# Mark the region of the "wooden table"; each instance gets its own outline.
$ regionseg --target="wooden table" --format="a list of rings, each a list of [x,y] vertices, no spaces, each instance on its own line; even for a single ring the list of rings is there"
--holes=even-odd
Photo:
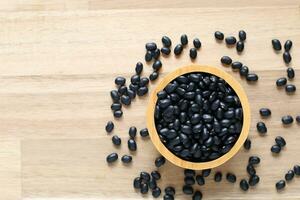
[[[210,65],[220,67],[220,56],[227,55],[244,63],[260,76],[259,83],[250,86],[229,68],[221,67],[239,80],[248,94],[252,111],[250,138],[253,144],[250,152],[242,150],[230,161],[217,169],[225,173],[231,171],[236,173],[239,180],[246,176],[246,163],[250,155],[259,155],[262,161],[257,170],[262,182],[247,192],[242,192],[239,188],[239,183],[231,184],[224,181],[215,185],[211,175],[201,189],[206,199],[300,199],[300,177],[289,183],[284,191],[277,193],[275,189],[275,182],[283,178],[285,172],[300,161],[300,126],[295,123],[290,127],[284,129],[281,123],[281,116],[288,114],[295,116],[300,113],[300,93],[289,96],[282,89],[276,89],[275,82],[277,78],[286,75],[281,53],[277,54],[272,50],[271,39],[278,38],[283,42],[289,38],[295,43],[292,52],[293,60],[291,64],[296,70],[296,74],[300,74],[300,20],[299,0],[284,1],[280,0],[251,1],[231,0],[226,2],[215,0],[205,1],[188,0],[184,1],[170,0],[159,1],[135,0],[55,0],[51,1],[33,0],[23,1],[12,0],[0,2],[0,86],[0,186],[0,199],[10,200],[21,199],[138,199],[142,197],[132,189],[132,179],[143,170],[150,171],[154,169],[154,158],[158,155],[150,140],[138,138],[138,150],[134,156],[132,165],[124,166],[120,161],[111,167],[106,165],[105,156],[115,150],[121,155],[129,153],[126,145],[129,126],[136,125],[139,129],[145,127],[145,108],[148,98],[137,98],[130,107],[124,110],[124,118],[116,122],[114,133],[122,137],[122,147],[116,150],[111,143],[111,137],[106,134],[104,127],[107,121],[112,119],[109,91],[114,88],[113,78],[118,75],[123,75],[128,78],[133,74],[135,63],[144,58],[144,44],[149,41],[159,42],[162,35],[170,35],[174,44],[179,42],[179,38],[182,33],[187,33],[191,42],[194,37],[199,37],[203,44],[195,63]],[[227,35],[236,35],[239,29],[245,29],[248,35],[244,53],[238,56],[236,51],[216,42],[213,37],[214,31],[221,30]],[[176,199],[191,199],[182,195],[183,170],[168,163],[159,170],[163,176],[159,184],[162,188],[167,185],[176,186]],[[181,66],[191,64],[187,47],[180,58],[162,58],[163,65],[162,76]],[[268,127],[268,134],[264,137],[259,136],[255,127],[260,118],[258,112],[260,107],[269,107],[272,111],[272,118],[265,120]],[[278,134],[286,138],[287,146],[279,156],[272,156],[269,151],[274,139]],[[300,80],[298,75],[292,82],[300,89]],[[152,68],[145,65],[144,75],[148,75]],[[146,196],[151,199],[151,194]]]

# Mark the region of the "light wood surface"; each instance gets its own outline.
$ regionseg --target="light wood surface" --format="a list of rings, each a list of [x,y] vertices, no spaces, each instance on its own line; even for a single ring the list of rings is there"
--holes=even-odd
[[[24,1],[16,0],[4,1],[0,1],[0,100],[0,199],[10,200],[21,199],[138,199],[142,197],[132,189],[132,180],[142,170],[150,171],[154,169],[154,159],[158,154],[150,140],[143,140],[138,137],[138,150],[134,156],[132,165],[124,166],[120,161],[111,167],[106,165],[105,156],[113,151],[123,154],[129,153],[126,145],[129,126],[134,125],[140,129],[146,126],[146,108],[148,97],[137,98],[129,108],[124,110],[124,118],[116,122],[114,133],[122,137],[122,147],[116,150],[112,145],[111,139],[104,130],[105,123],[111,118],[109,91],[114,88],[113,78],[118,75],[130,77],[134,70],[135,63],[144,58],[144,44],[149,41],[159,42],[162,35],[170,35],[174,44],[178,42],[180,34],[187,33],[190,39],[197,37],[202,41],[202,48],[195,63],[220,67],[220,56],[227,55],[244,63],[261,77],[256,85],[249,85],[229,68],[224,68],[241,83],[248,95],[252,113],[250,136],[253,144],[250,152],[242,150],[231,160],[216,170],[236,172],[239,180],[246,176],[246,163],[250,155],[258,155],[263,159],[257,170],[262,182],[247,192],[240,191],[238,183],[230,184],[225,181],[215,184],[210,176],[201,190],[206,199],[300,199],[300,179],[298,178],[289,183],[284,191],[277,193],[274,186],[276,181],[283,178],[285,172],[295,164],[300,162],[300,126],[294,123],[291,127],[283,128],[280,119],[282,115],[290,114],[294,116],[300,113],[300,96],[298,90],[295,95],[288,96],[283,90],[275,88],[275,80],[287,73],[281,55],[274,53],[271,47],[271,38],[277,38],[283,41],[290,39],[295,43],[292,52],[293,60],[291,64],[296,70],[296,78],[292,81],[300,90],[300,58],[300,23],[299,0],[283,1],[279,0],[251,1],[231,0],[227,1],[169,0],[162,1],[82,0],[55,0],[51,1],[33,0]],[[214,30],[221,30],[227,35],[232,34],[236,35],[239,29],[245,29],[248,35],[244,53],[237,56],[235,49],[229,49],[223,44],[216,43],[213,37]],[[191,199],[182,195],[183,170],[168,163],[159,170],[163,176],[159,186],[174,185],[177,190],[176,199]],[[161,77],[181,66],[191,64],[186,48],[181,57],[162,58],[163,66]],[[268,127],[268,135],[260,138],[255,129],[256,122],[261,119],[257,111],[262,107],[269,107],[272,111],[272,118],[265,120]],[[271,155],[270,148],[278,134],[286,138],[287,146],[277,157]],[[145,67],[144,75],[149,75],[152,67]]]

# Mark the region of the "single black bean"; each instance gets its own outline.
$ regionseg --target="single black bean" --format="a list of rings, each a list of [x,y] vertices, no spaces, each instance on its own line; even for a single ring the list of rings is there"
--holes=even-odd
[[[282,48],[280,41],[277,39],[273,39],[272,42],[273,49],[277,51],[280,51]]]
[[[155,179],[151,179],[148,184],[149,188],[152,189],[156,188],[157,186],[156,180]]]
[[[248,163],[252,165],[256,165],[260,163],[260,158],[256,156],[250,156],[248,162]]]
[[[132,160],[132,156],[128,155],[123,155],[121,159],[123,163],[128,164],[129,162],[130,164]]]
[[[196,48],[192,48],[191,47],[190,52],[189,54],[191,59],[196,59],[197,55],[197,49]]]
[[[131,104],[131,98],[129,96],[123,95],[121,97],[121,103],[128,106],[129,105]]]
[[[249,72],[249,68],[248,67],[244,65],[244,66],[241,67],[239,73],[240,71],[240,75],[243,76],[247,76]]]
[[[238,34],[239,35],[239,39],[242,41],[245,41],[246,40],[246,36],[247,36],[245,31],[244,30],[240,30]]]
[[[286,64],[289,64],[291,62],[292,58],[289,52],[285,51],[283,54],[283,59]]]
[[[180,40],[182,45],[185,46],[188,44],[188,38],[186,34],[185,34],[181,35],[181,36]]]
[[[147,128],[144,128],[140,130],[140,135],[141,137],[145,137],[149,136],[149,133]]]
[[[248,164],[246,170],[247,168],[247,172],[251,177],[251,175],[255,175],[256,173],[256,171],[253,165],[252,164]]]
[[[149,83],[149,78],[145,77],[141,77],[140,80],[139,85],[140,87],[147,86]]]
[[[113,103],[111,106],[111,110],[115,111],[116,110],[120,110],[122,108],[122,104],[118,103]]]
[[[287,116],[283,116],[281,120],[283,124],[287,125],[293,123],[294,120],[292,116],[290,115],[285,115]]]
[[[129,86],[130,90],[133,90],[131,91],[137,92],[137,91],[139,87],[139,85],[131,84]]]
[[[183,50],[183,48],[182,44],[179,44],[175,46],[174,50],[174,54],[177,56],[181,54]]]
[[[186,169],[184,171],[184,175],[186,176],[190,176],[194,177],[196,173],[194,170]]]
[[[244,143],[243,145],[246,150],[250,150],[251,148],[251,140],[247,138]]]
[[[152,195],[154,198],[158,198],[161,194],[161,189],[158,187],[154,187],[156,188],[152,189]]]
[[[113,144],[118,146],[121,145],[121,138],[116,135],[115,134],[112,138],[112,142]]]
[[[164,191],[165,191],[166,194],[174,196],[176,192],[174,187],[170,186],[167,186]]]
[[[156,158],[155,161],[155,166],[159,168],[160,167],[165,164],[165,158],[162,156],[160,156]]]
[[[296,119],[297,123],[300,123],[300,115],[296,116]]]
[[[276,144],[275,146],[274,144],[271,148],[271,152],[273,153],[277,153],[276,154],[280,153],[281,149],[281,147],[280,146]]]
[[[165,55],[169,55],[171,52],[170,48],[166,47],[162,47],[161,49],[161,53]]]
[[[221,63],[225,65],[230,65],[232,63],[232,59],[228,56],[223,56],[221,59]]]
[[[197,38],[196,37],[193,41],[193,44],[196,49],[202,48],[201,47],[201,41]]]
[[[240,182],[240,187],[243,191],[247,191],[249,189],[249,185],[246,179],[242,179]]]
[[[163,36],[162,38],[162,42],[165,47],[169,47],[173,44],[172,43],[171,39],[167,36]]]
[[[148,44],[147,42],[145,46],[146,50],[151,51],[153,51],[157,49],[157,47],[156,43],[152,42],[149,42]]]
[[[225,38],[225,41],[227,45],[234,45],[237,41],[235,37],[233,36],[229,36]]]
[[[211,169],[206,169],[202,170],[202,176],[204,177],[208,177],[210,175],[211,171]]]
[[[152,68],[156,71],[158,71],[162,66],[162,64],[160,60],[157,60],[153,63]]]
[[[114,117],[119,118],[121,118],[123,114],[122,110],[118,110],[114,111],[113,115],[114,113]]]
[[[284,45],[284,46],[285,51],[290,51],[290,49],[291,49],[293,44],[291,40],[287,40]]]
[[[261,134],[263,134],[267,133],[267,128],[264,122],[258,122],[256,128],[257,126],[257,131]]]
[[[114,123],[112,121],[108,121],[105,127],[106,132],[109,133],[113,131],[114,127]]]
[[[285,175],[285,180],[287,181],[291,181],[294,177],[295,174],[293,170],[289,170]]]
[[[260,115],[263,117],[269,117],[271,114],[271,110],[268,108],[261,108],[259,111]]]
[[[231,65],[232,69],[235,70],[240,70],[243,65],[241,62],[235,61],[237,62],[233,62]]]
[[[152,52],[151,51],[147,51],[145,55],[145,60],[146,62],[150,62],[151,61],[153,57],[152,56]]]
[[[128,89],[127,92],[127,94],[130,98],[132,101],[136,96],[136,92],[130,89]]]
[[[146,86],[142,86],[144,87],[140,87],[137,92],[138,97],[139,96],[143,96],[148,93],[148,87]]]
[[[296,86],[292,84],[287,84],[285,87],[286,92],[289,94],[294,93],[296,90]]]
[[[118,158],[118,154],[116,153],[112,153],[110,154],[106,157],[106,159],[107,163],[111,163],[115,162]]]
[[[194,195],[193,196],[192,200],[202,200],[202,196],[203,196],[201,192],[199,191],[195,191]]]
[[[237,182],[236,181],[236,175],[235,175],[232,173],[227,173],[226,176],[227,181],[233,183]]]
[[[182,189],[183,193],[188,195],[192,195],[194,192],[193,188],[192,187],[188,185],[184,185]]]
[[[280,87],[286,85],[287,81],[288,80],[284,77],[277,79],[276,84],[279,88]]]
[[[119,86],[121,86],[125,85],[126,81],[127,80],[123,77],[119,76],[115,78],[115,84]]]
[[[158,72],[155,71],[151,73],[149,77],[150,80],[153,81],[157,79],[159,75]]]
[[[184,179],[185,184],[188,185],[194,185],[195,184],[195,180],[194,177],[186,176]]]
[[[124,84],[122,87],[121,85],[118,89],[118,92],[120,96],[123,95],[127,95],[128,89]]]
[[[222,173],[220,172],[216,172],[214,177],[214,181],[217,182],[221,182],[222,178]]]
[[[198,175],[196,176],[196,180],[198,184],[199,185],[205,185],[205,180],[203,176],[202,175]]]
[[[280,146],[281,147],[282,147],[286,146],[286,142],[284,138],[280,136],[277,136],[275,139],[276,144]]]
[[[258,75],[254,73],[249,73],[248,75],[247,73],[246,80],[249,81],[253,82],[258,80]]]
[[[135,71],[137,75],[140,75],[142,73],[143,69],[143,64],[141,62],[137,62],[136,64]]]
[[[215,38],[218,40],[223,40],[224,38],[224,34],[222,32],[218,31],[217,30],[214,34]]]
[[[293,169],[295,174],[295,175],[300,176],[300,166],[299,165],[295,165]]]
[[[250,176],[249,180],[249,184],[250,186],[254,186],[259,183],[260,179],[260,177],[255,174],[255,175]]]
[[[236,44],[236,48],[237,52],[242,52],[244,49],[244,42],[242,41],[238,41]]]
[[[293,79],[295,76],[295,72],[293,68],[289,67],[287,69],[287,76],[289,79]]]
[[[153,51],[152,52],[152,56],[156,61],[160,56],[160,51],[161,50],[157,49]]]
[[[115,103],[119,102],[120,98],[120,97],[117,90],[113,90],[109,92],[111,93],[110,94],[113,101]]]
[[[165,194],[163,197],[163,200],[174,200],[174,196],[172,195]]]
[[[141,194],[147,194],[149,189],[147,184],[142,182],[141,185],[141,186],[140,190]]]
[[[135,126],[131,126],[133,127],[130,127],[128,132],[130,137],[133,138],[135,138],[137,132],[137,128]]]
[[[277,182],[276,185],[275,185],[277,190],[282,190],[285,186],[286,184],[284,180],[281,180]]]
[[[147,182],[148,183],[149,182],[151,178],[149,173],[144,171],[143,171],[141,172],[140,173],[140,177],[142,181],[143,182]]]
[[[156,180],[159,180],[161,178],[161,174],[157,171],[152,171],[151,174],[152,178]]]
[[[129,139],[128,142],[128,147],[130,151],[136,151],[137,147],[137,145],[134,139]]]
[[[141,178],[140,177],[136,177],[133,182],[133,187],[136,189],[140,189],[141,187]]]

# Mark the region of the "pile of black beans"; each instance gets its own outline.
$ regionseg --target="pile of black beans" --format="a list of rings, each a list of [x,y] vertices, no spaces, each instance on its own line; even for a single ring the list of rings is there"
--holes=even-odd
[[[246,32],[243,30],[238,31],[239,41],[237,41],[236,37],[232,36],[228,36],[225,38],[225,42],[228,47],[233,47],[235,44],[236,48],[236,51],[239,53],[243,52],[244,48],[244,44],[246,40],[247,36]],[[214,34],[216,40],[219,41],[223,41],[224,39],[224,34],[222,32],[218,31],[217,30]]]
[[[156,94],[158,98],[155,109],[155,125],[160,138],[164,145],[174,154],[185,160],[196,162],[203,162],[216,159],[227,153],[233,146],[239,137],[243,123],[243,112],[239,98],[231,87],[222,79],[214,75],[203,73],[190,73],[179,76],[171,82],[161,91]]]
[[[286,182],[289,182],[293,180],[295,176],[298,177],[300,177],[300,167],[299,165],[295,165],[293,168],[293,169],[288,170],[284,177],[285,180],[282,180],[284,179],[277,181],[279,182],[276,182],[275,186],[277,190],[281,190],[285,188],[286,184]]]

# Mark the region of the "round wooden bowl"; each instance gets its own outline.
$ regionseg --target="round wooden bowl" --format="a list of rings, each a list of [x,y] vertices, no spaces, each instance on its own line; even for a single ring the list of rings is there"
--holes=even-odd
[[[227,161],[235,155],[239,150],[242,146],[246,139],[248,135],[250,126],[250,108],[247,96],[242,87],[233,77],[224,71],[215,67],[207,66],[194,65],[190,65],[178,69],[165,76],[163,79],[154,90],[151,95],[147,111],[147,125],[151,139],[154,145],[159,152],[168,160],[174,164],[178,166],[183,168],[188,169],[200,170],[213,168],[221,165]],[[157,93],[165,88],[165,86],[177,77],[184,74],[192,72],[202,72],[212,74],[217,76],[225,80],[234,90],[238,96],[240,100],[242,106],[243,112],[243,125],[242,130],[238,139],[234,145],[229,152],[218,158],[214,160],[206,162],[193,162],[184,160],[172,153],[161,141],[156,130],[155,124],[154,113],[155,107],[157,100]]]

